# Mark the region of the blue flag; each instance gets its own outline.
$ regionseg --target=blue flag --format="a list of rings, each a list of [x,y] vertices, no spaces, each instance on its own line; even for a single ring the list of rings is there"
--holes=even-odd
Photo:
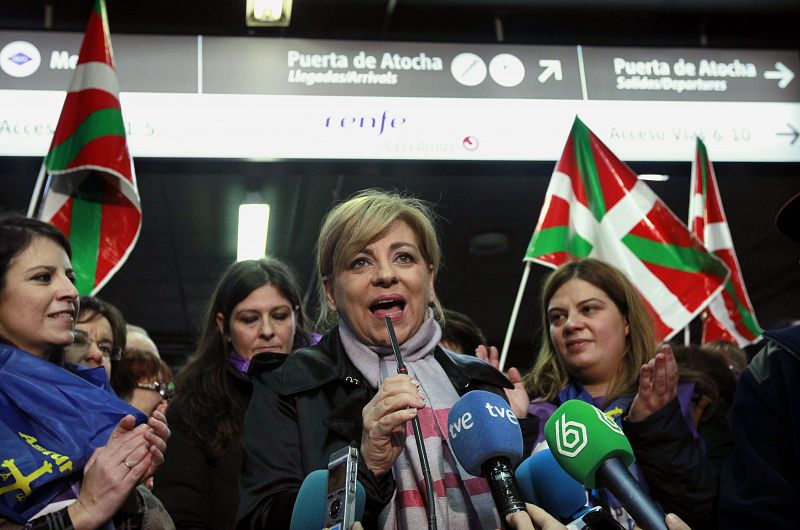
[[[73,372],[38,357],[4,344],[0,343],[0,516],[19,523],[26,521],[50,503],[52,499],[70,487],[71,482],[80,478],[83,468],[95,449],[105,445],[111,433],[123,417],[130,414],[135,416],[137,424],[145,422],[147,418],[140,412],[116,396],[110,388],[101,368]]]

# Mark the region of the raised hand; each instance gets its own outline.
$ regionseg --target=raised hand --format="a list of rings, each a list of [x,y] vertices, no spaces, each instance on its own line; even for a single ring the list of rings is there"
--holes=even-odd
[[[628,421],[635,422],[643,421],[662,408],[677,396],[678,378],[678,366],[671,348],[668,344],[662,344],[657,355],[640,369],[639,389],[633,400],[628,416]]]
[[[488,347],[484,345],[479,345],[475,350],[475,355],[480,359],[486,362],[492,366],[499,371],[499,353],[498,349],[494,346]]]
[[[514,389],[505,389],[506,395],[514,413],[519,418],[523,418],[527,416],[530,403],[530,398],[526,390],[522,381],[522,377],[518,369],[513,367],[508,370],[506,375],[510,382],[514,385]],[[475,351],[476,356],[499,370],[499,355],[498,350],[495,346],[488,347],[480,344]]]
[[[387,473],[404,447],[406,432],[405,423],[415,417],[418,410],[425,407],[425,401],[419,390],[419,383],[413,380],[407,375],[393,375],[385,380],[374,397],[362,410],[363,426],[360,455],[367,467],[377,476]]]

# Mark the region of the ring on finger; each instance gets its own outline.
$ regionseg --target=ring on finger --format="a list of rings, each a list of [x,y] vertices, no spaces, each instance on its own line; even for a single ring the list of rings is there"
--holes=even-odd
[[[127,459],[124,459],[122,463],[130,470],[132,470],[134,466],[127,462]]]

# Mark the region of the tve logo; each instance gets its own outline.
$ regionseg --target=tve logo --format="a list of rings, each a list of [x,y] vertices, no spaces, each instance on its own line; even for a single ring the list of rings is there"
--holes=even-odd
[[[456,418],[454,422],[449,424],[448,429],[451,438],[455,439],[462,430],[465,431],[471,429],[474,424],[472,413],[468,411]],[[518,419],[510,408],[505,408],[501,406],[496,406],[486,401],[484,406],[490,416],[494,418],[501,418],[506,420],[515,425],[519,424]]]
[[[472,414],[469,412],[465,412],[464,414],[457,418],[454,423],[449,424],[448,428],[451,439],[455,439],[462,430],[467,430],[471,429],[474,423],[473,422]]]
[[[25,41],[12,41],[0,50],[0,68],[7,74],[11,76],[20,78],[29,76],[38,70],[41,63],[41,55],[37,48],[29,42]]]
[[[511,423],[517,425],[519,424],[518,419],[510,408],[497,407],[487,402],[485,403],[485,407],[491,416],[497,418],[503,418],[507,419]]]

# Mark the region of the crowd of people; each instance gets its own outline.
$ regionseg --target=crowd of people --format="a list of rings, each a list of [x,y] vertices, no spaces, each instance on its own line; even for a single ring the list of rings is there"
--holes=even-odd
[[[314,470],[326,469],[331,454],[351,444],[359,449],[357,477],[366,492],[362,527],[424,529],[432,506],[440,528],[504,528],[555,530],[567,523],[535,505],[501,518],[486,480],[468,474],[454,455],[448,436],[447,413],[465,393],[481,389],[505,399],[518,418],[526,457],[548,448],[544,425],[562,403],[577,399],[598,407],[628,438],[636,458],[630,470],[664,513],[668,529],[795,527],[791,509],[800,497],[798,399],[792,390],[800,377],[800,326],[765,333],[766,347],[748,364],[743,352],[730,343],[695,346],[657,344],[651,315],[632,283],[611,264],[591,258],[570,262],[549,273],[539,295],[542,337],[530,371],[498,370],[498,353],[470,317],[442,308],[434,287],[442,256],[435,215],[430,205],[409,196],[368,189],[334,206],[324,219],[314,253],[320,312],[314,323],[303,308],[301,289],[291,268],[273,257],[230,264],[210,297],[195,349],[175,378],[145,329],[128,324],[115,305],[94,296],[77,296],[69,239],[51,225],[10,213],[0,219],[0,529],[288,529],[302,482]],[[586,505],[604,507],[625,529],[636,526],[623,501],[604,489],[586,490]],[[800,193],[778,215],[778,230],[800,243]],[[390,319],[407,373],[399,373],[385,320]],[[412,421],[418,420],[429,469],[422,469]],[[434,490],[423,487],[429,471]]]

